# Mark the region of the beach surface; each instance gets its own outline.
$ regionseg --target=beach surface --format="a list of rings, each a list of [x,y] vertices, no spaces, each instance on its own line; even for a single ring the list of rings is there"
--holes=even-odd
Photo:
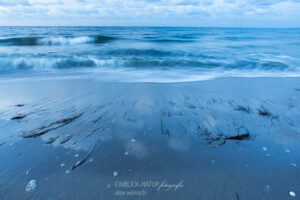
[[[70,199],[74,200],[103,199],[169,199],[210,200],[299,199],[300,193],[300,78],[219,78],[212,80],[184,83],[136,83],[106,82],[92,79],[78,78],[38,78],[7,78],[1,77],[0,84],[0,200],[39,199]]]

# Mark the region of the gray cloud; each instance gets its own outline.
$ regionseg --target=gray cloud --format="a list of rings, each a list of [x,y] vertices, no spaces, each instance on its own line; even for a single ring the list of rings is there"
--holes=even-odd
[[[285,21],[289,24],[293,23],[300,26],[300,23],[294,23],[300,20],[300,0],[125,0],[30,0],[0,0],[0,24],[7,25],[7,20],[16,24],[29,23],[35,23],[40,20],[45,20],[40,24],[62,22],[64,25],[73,24],[75,19],[85,25],[90,24],[100,24],[105,21],[109,24],[119,25],[162,25],[186,25],[189,23],[193,25],[216,26],[223,26],[239,24],[248,24],[257,22],[261,24],[274,24]]]

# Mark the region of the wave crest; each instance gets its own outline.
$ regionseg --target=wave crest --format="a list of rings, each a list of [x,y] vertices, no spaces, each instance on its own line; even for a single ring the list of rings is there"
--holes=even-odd
[[[100,44],[108,42],[117,39],[116,37],[97,35],[99,36],[86,36],[70,37],[60,36],[54,37],[56,36],[50,37],[24,37],[0,39],[0,45],[3,46],[36,46],[49,45],[47,46],[56,45],[58,46],[71,45],[94,44]]]

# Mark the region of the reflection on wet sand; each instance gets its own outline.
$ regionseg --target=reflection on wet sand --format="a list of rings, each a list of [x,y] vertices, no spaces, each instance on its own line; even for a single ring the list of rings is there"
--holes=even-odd
[[[0,155],[18,155],[20,161],[9,160],[0,163],[0,169],[4,169],[9,165],[13,167],[0,174],[1,186],[15,173],[15,179],[5,187],[8,192],[0,191],[6,197],[16,198],[24,193],[17,188],[17,194],[11,193],[11,188],[20,178],[28,180],[24,187],[28,193],[34,191],[36,199],[45,195],[70,199],[70,194],[61,192],[79,187],[76,182],[79,177],[87,182],[86,186],[81,186],[91,193],[96,194],[102,193],[106,199],[115,199],[112,193],[113,187],[105,187],[113,184],[114,177],[131,180],[156,179],[183,179],[186,185],[181,194],[172,193],[170,197],[163,196],[174,199],[189,196],[193,199],[201,198],[208,199],[256,199],[261,196],[268,197],[286,197],[296,195],[299,190],[300,182],[293,177],[300,175],[298,169],[299,161],[300,122],[299,93],[291,87],[297,80],[280,83],[285,90],[281,90],[284,94],[279,98],[271,89],[273,84],[266,84],[263,91],[255,90],[245,93],[234,93],[228,80],[230,90],[223,85],[224,90],[220,91],[211,82],[172,84],[138,84],[82,83],[74,92],[70,87],[72,80],[60,82],[66,90],[45,95],[43,87],[57,87],[48,83],[41,86],[39,95],[30,94],[30,99],[19,100],[0,110],[1,132]],[[53,189],[51,185],[56,179],[68,184]],[[238,80],[251,88],[259,83],[249,80]],[[85,198],[92,199],[96,196],[77,193],[75,199]],[[194,183],[202,184],[202,194],[198,193]],[[231,187],[220,187],[226,183],[235,181]],[[59,171],[61,167],[65,171],[63,176],[70,175],[63,178]],[[104,188],[85,188],[92,185],[101,187],[104,183]],[[264,175],[264,170],[275,165],[268,173]],[[147,198],[151,199],[158,195],[153,192]],[[247,177],[249,175],[255,175],[257,180]],[[248,189],[239,186],[250,184]],[[29,173],[19,174],[20,169]],[[14,89],[20,93],[17,83]],[[294,167],[297,171],[291,171],[290,167]],[[284,181],[276,181],[275,178],[279,178]],[[210,190],[208,186],[216,186]],[[54,191],[47,190],[50,186]],[[257,185],[261,185],[259,190]]]

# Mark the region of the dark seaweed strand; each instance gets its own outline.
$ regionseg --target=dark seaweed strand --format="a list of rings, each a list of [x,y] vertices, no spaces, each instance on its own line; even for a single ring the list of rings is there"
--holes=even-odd
[[[70,118],[68,118],[54,122],[45,127],[41,127],[38,129],[42,132],[38,132],[32,131],[34,133],[27,135],[21,135],[22,138],[35,138],[39,136],[43,135],[48,132],[62,127],[70,123],[74,120],[78,118],[84,114],[82,113],[80,113],[80,114]],[[61,124],[62,125],[52,128],[50,127],[57,124]],[[44,131],[41,131],[42,130]]]
[[[85,163],[90,156],[93,152],[95,149],[97,145],[96,144],[88,154],[87,154],[85,158],[78,162],[70,168],[72,169],[70,170],[73,170]]]

